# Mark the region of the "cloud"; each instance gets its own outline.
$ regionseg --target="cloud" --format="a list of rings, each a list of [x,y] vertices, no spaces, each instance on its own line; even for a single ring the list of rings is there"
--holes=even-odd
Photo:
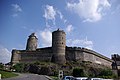
[[[54,6],[46,5],[46,7],[44,11],[46,13],[42,16],[44,16],[46,20],[52,20],[54,25],[55,25],[55,21],[56,11],[53,7]]]
[[[62,13],[58,10],[57,9],[57,14],[59,14],[60,19],[63,20],[64,23],[68,22],[67,21],[67,19],[65,19]]]
[[[8,49],[3,47],[4,46],[0,46],[0,62],[5,63],[11,62],[10,61],[11,57],[11,53],[12,52],[8,51]]]
[[[47,47],[52,46],[52,32],[46,29],[42,31],[38,31],[37,34],[38,38],[42,41],[40,41],[40,45],[43,47]]]
[[[10,5],[12,6],[13,14],[12,15],[13,17],[17,17],[19,13],[23,11],[21,7],[19,6],[21,5],[15,4]]]
[[[52,26],[55,25],[56,25],[56,18],[61,19],[65,24],[67,21],[64,17],[64,16],[59,10],[54,7],[50,5],[46,5],[44,11],[43,17],[45,18],[46,22],[46,26],[49,27],[50,27],[51,24]],[[52,20],[52,24],[51,23]]]
[[[63,16],[61,12],[59,11],[56,12],[59,14],[61,20],[62,18],[63,20]]]
[[[120,4],[118,5],[117,5],[115,9],[111,12],[112,15],[116,13],[120,13]]]
[[[22,12],[22,11],[21,7],[17,4],[12,4],[13,10],[16,12]]]
[[[39,42],[39,46],[44,47],[48,47],[52,46],[52,33],[49,29],[45,29],[42,31],[37,31],[36,34],[38,38]],[[73,46],[84,47],[89,49],[93,49],[93,42],[87,39],[87,37],[84,39],[67,39],[66,42],[67,42],[66,45],[69,46]],[[68,25],[71,26],[73,25]],[[40,40],[39,41],[39,39],[40,39]]]
[[[66,30],[66,32],[70,33],[73,29],[74,29],[72,25],[67,25]]]
[[[16,17],[19,15],[15,13],[11,16]]]
[[[71,46],[84,47],[88,49],[93,49],[93,42],[88,40],[87,41],[87,37],[86,39],[68,39],[67,41],[67,45],[70,46]]]
[[[73,12],[79,15],[84,21],[84,22],[88,21],[89,22],[95,22],[101,20],[102,16],[103,16],[103,12],[101,12],[105,9],[110,7],[112,5],[107,1],[109,0],[79,0],[79,2],[77,3],[73,2],[75,3],[69,3],[68,1],[67,6],[67,8]]]

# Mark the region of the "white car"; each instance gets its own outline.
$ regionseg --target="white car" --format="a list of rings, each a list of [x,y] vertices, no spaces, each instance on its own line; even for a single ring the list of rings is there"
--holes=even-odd
[[[101,78],[92,78],[89,80],[104,80]]]
[[[85,77],[76,77],[75,80],[87,80],[89,78]]]
[[[72,76],[64,76],[62,80],[74,80],[74,77]]]

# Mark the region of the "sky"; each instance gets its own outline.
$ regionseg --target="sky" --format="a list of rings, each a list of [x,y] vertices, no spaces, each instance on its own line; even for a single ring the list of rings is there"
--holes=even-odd
[[[38,48],[46,47],[50,47],[52,42],[52,32],[58,29],[58,28],[65,31],[66,33],[66,45],[70,47],[84,47],[95,51],[107,57],[111,58],[111,54],[120,54],[120,0],[0,0],[0,62],[5,63],[10,62],[11,58],[11,53],[12,49],[23,50],[27,49],[26,48],[26,44],[28,37],[31,33],[35,32],[37,37],[38,37]]]

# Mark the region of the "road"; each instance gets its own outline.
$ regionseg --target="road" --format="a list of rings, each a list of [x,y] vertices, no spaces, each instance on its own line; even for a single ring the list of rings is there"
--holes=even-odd
[[[50,80],[46,78],[45,75],[41,75],[33,74],[20,74],[19,76],[11,78],[1,79],[4,80]]]

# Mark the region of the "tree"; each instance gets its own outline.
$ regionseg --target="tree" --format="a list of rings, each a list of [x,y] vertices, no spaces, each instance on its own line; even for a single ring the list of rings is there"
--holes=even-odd
[[[83,69],[78,68],[74,68],[73,71],[73,76],[76,77],[83,77],[84,75]]]
[[[4,68],[4,64],[2,63],[0,63],[0,69],[3,69]]]
[[[24,64],[22,63],[17,63],[17,64],[13,66],[13,69],[17,70],[15,71],[18,72],[24,72]]]
[[[111,71],[113,70],[108,69],[104,69],[100,72],[99,76],[103,78],[115,78],[117,76]]]

